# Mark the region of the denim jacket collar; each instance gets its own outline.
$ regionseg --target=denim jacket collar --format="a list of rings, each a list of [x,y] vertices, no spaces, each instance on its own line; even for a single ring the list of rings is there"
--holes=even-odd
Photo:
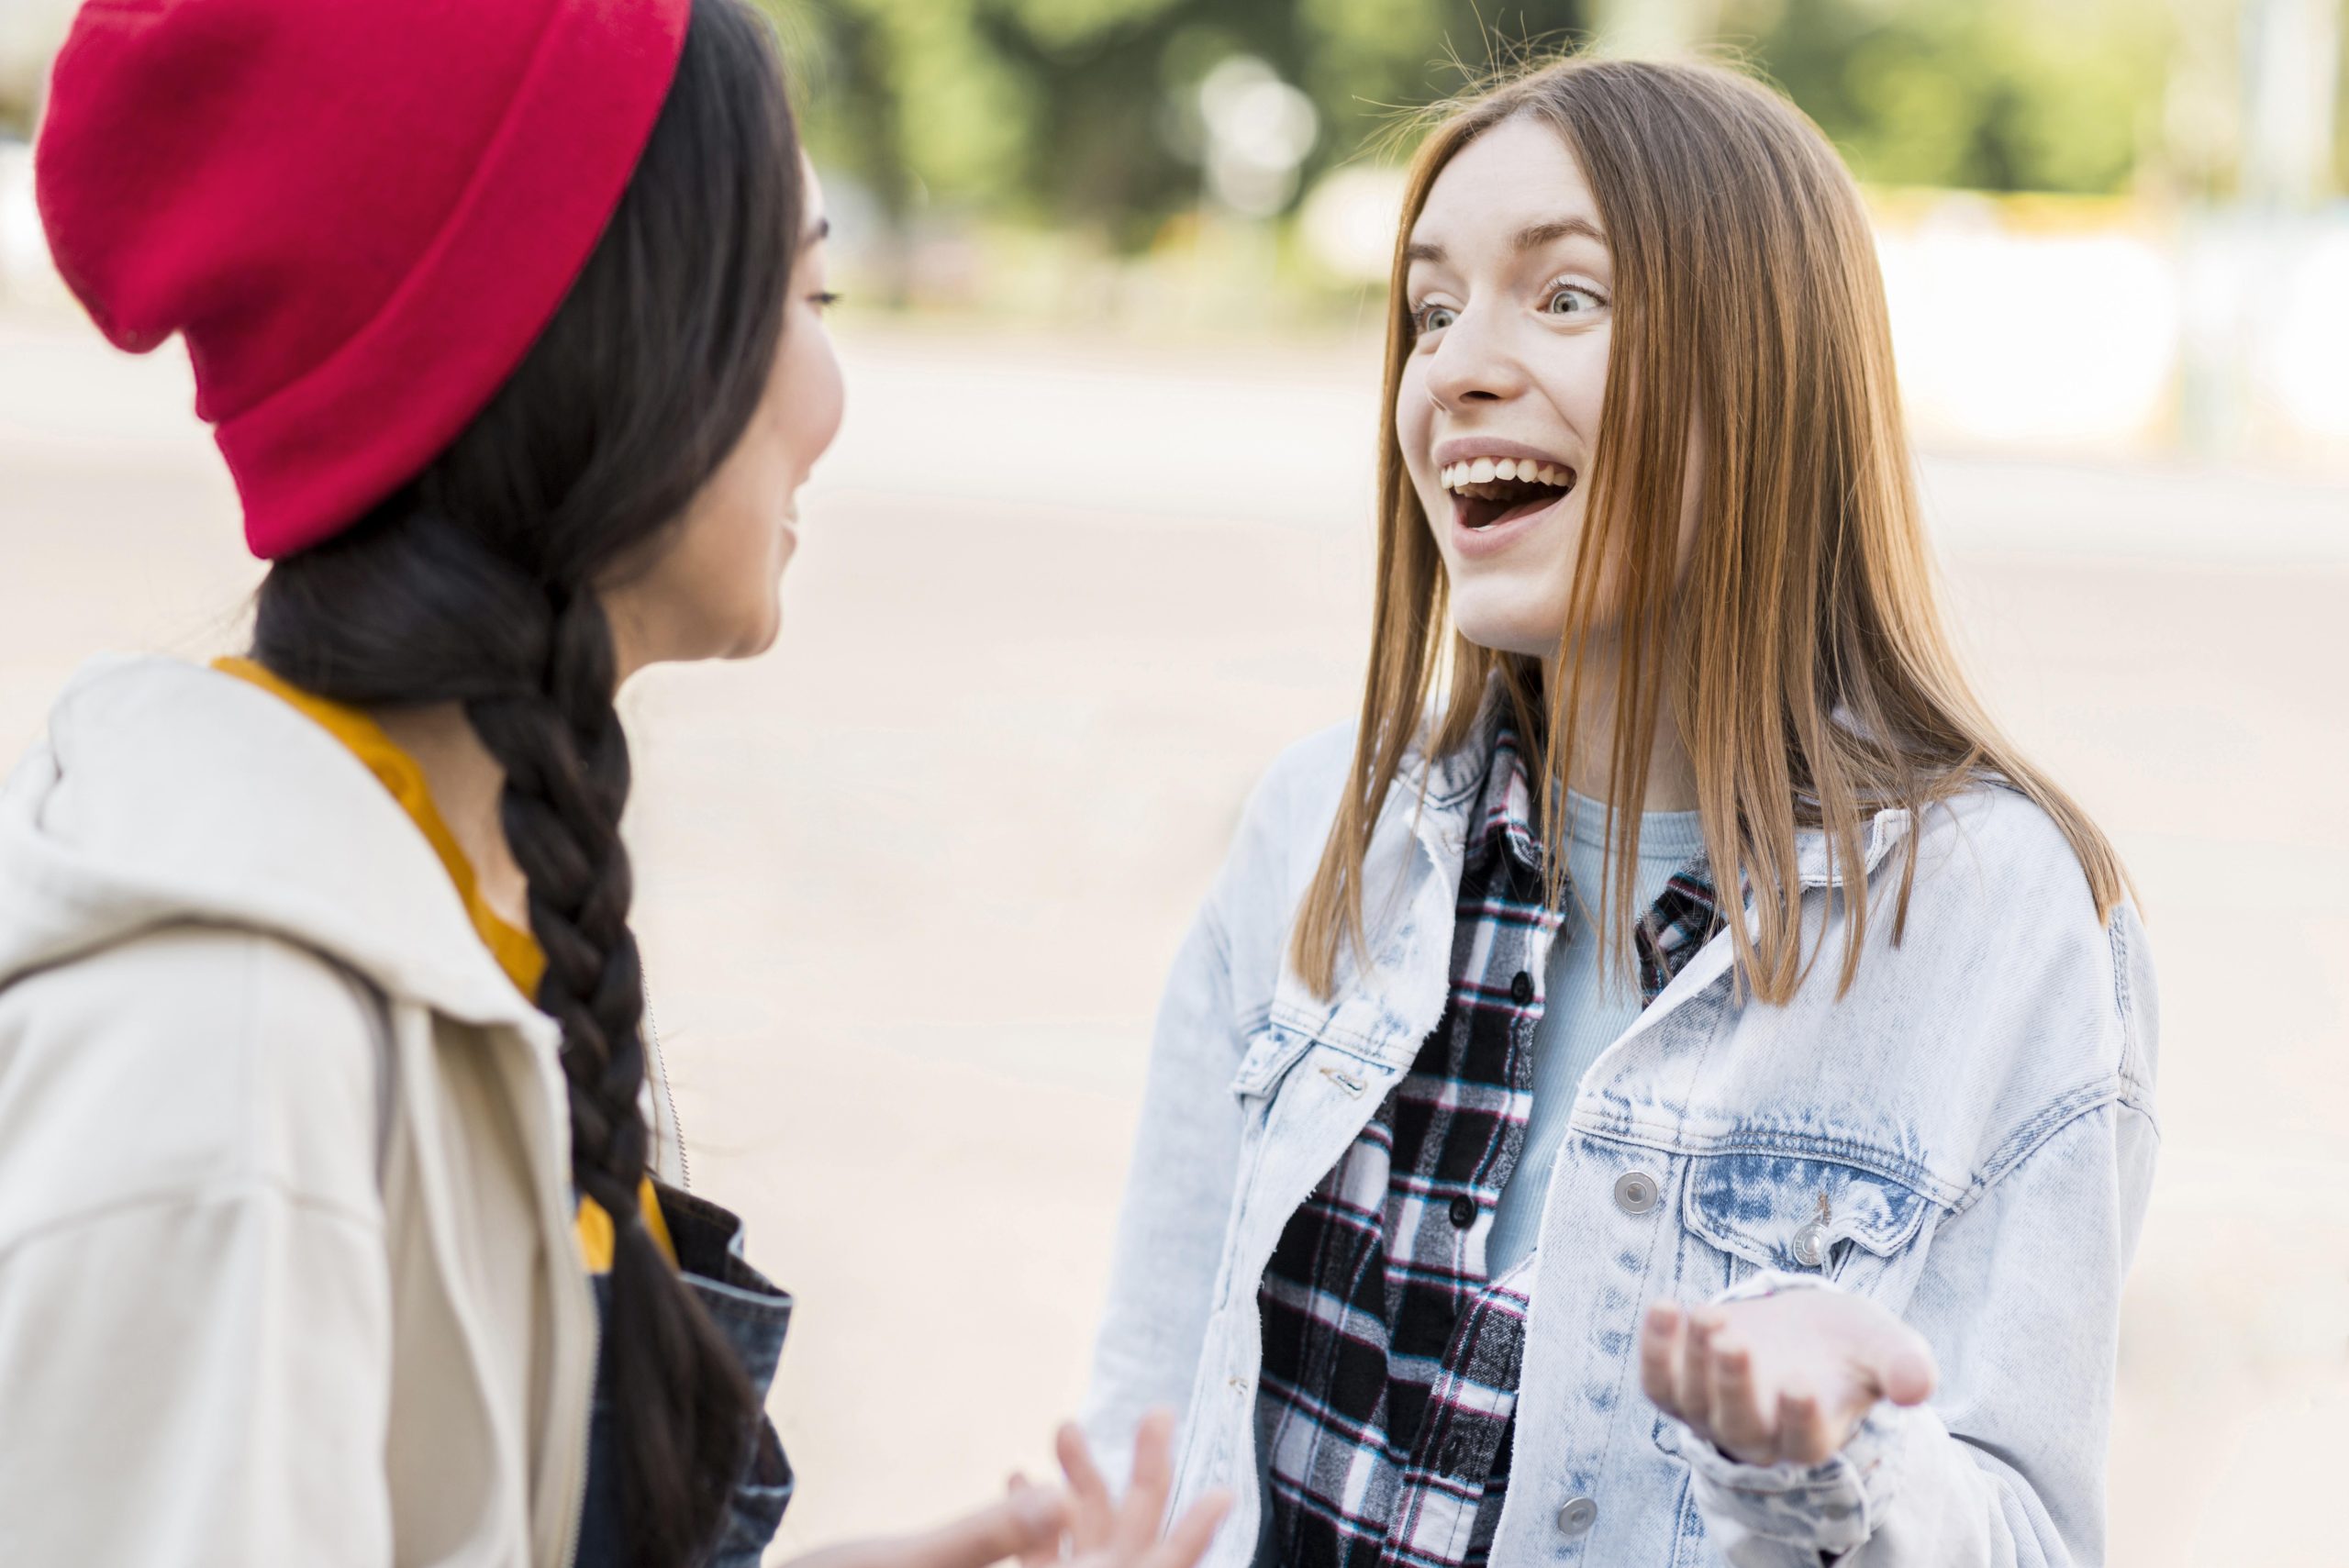
[[[1492,762],[1506,702],[1497,679],[1488,684],[1468,743],[1431,760],[1424,751],[1435,719],[1425,720],[1382,807],[1363,867],[1364,940],[1363,952],[1341,945],[1332,995],[1318,996],[1290,963],[1285,963],[1270,1007],[1269,1023],[1399,1072],[1441,1016],[1449,985],[1448,962],[1460,878],[1482,785]],[[1911,829],[1911,813],[1889,807],[1874,814],[1865,826],[1859,866],[1841,862],[1829,836],[1813,828],[1797,830],[1797,877],[1806,890],[1865,884]],[[1720,977],[1732,961],[1733,945],[1717,933],[1660,995],[1658,1000],[1690,995]]]

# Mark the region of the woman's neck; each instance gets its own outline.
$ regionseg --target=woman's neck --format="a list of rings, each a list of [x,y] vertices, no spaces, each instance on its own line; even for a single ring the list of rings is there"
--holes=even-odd
[[[1698,805],[1694,765],[1679,732],[1670,702],[1659,701],[1655,707],[1654,732],[1640,801],[1613,800],[1617,673],[1611,656],[1586,655],[1581,673],[1579,701],[1575,704],[1572,752],[1566,761],[1567,786],[1586,798],[1647,813],[1694,810]],[[1555,657],[1544,661],[1545,690],[1561,678]]]
[[[475,733],[460,704],[447,703],[425,706],[376,710],[373,715],[393,741],[417,762],[440,817],[473,870],[478,894],[492,912],[519,929],[529,929],[527,881],[506,840],[500,813],[505,780],[504,770]]]

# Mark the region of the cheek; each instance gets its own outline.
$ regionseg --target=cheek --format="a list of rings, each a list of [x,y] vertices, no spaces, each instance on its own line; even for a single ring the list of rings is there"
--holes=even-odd
[[[795,481],[802,479],[829,448],[841,428],[845,405],[844,380],[835,348],[820,320],[796,323],[786,336],[776,374],[782,399],[781,431]]]
[[[1424,388],[1424,373],[1416,359],[1407,363],[1397,382],[1395,417],[1397,438],[1411,481],[1431,517],[1438,512],[1435,479],[1427,463],[1432,428],[1433,408]]]
[[[1544,379],[1544,390],[1564,421],[1594,450],[1598,441],[1604,406],[1611,336],[1611,326],[1579,336],[1565,344]]]
[[[763,417],[751,427],[717,483],[710,487],[674,555],[679,597],[691,605],[729,649],[751,623],[766,619],[779,571],[789,557],[792,541],[785,518],[795,483],[785,440],[776,420]]]
[[[740,617],[740,605],[762,596],[772,588],[778,539],[785,534],[771,501],[763,493],[773,485],[760,484],[716,495],[682,540],[674,559],[674,585],[681,600],[695,606],[705,618],[722,622]]]

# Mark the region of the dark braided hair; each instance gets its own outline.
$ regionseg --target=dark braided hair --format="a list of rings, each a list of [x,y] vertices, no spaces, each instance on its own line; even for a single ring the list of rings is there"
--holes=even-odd
[[[678,74],[629,187],[583,273],[522,364],[484,410],[426,470],[346,534],[274,565],[260,592],[254,655],[282,678],[330,699],[376,707],[461,702],[475,732],[505,771],[502,828],[529,886],[529,926],[547,960],[537,1004],[562,1025],[574,1185],[610,1214],[615,1230],[604,1365],[621,1435],[622,1510],[632,1564],[674,1568],[700,1560],[714,1541],[754,1432],[758,1409],[734,1357],[643,1226],[638,1198],[649,1146],[638,1096],[645,1078],[640,967],[629,921],[633,879],[618,828],[631,778],[628,745],[615,709],[617,653],[599,593],[655,556],[690,501],[739,442],[762,398],[778,346],[803,213],[798,143],[771,32],[743,0],[695,0]]]

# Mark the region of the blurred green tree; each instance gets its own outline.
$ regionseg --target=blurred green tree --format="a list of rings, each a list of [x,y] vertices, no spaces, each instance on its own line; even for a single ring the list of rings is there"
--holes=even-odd
[[[1777,81],[1836,143],[1862,178],[1890,183],[2100,194],[2121,190],[2158,139],[2165,75],[2177,39],[2169,8],[2133,0],[1731,0],[1723,6],[1720,39]]]
[[[1319,116],[1319,134],[1304,167],[1308,175],[1356,154],[1398,108],[1416,107],[1484,72],[1507,48],[1531,40],[1572,41],[1586,23],[1586,0],[764,0],[777,16],[810,106],[809,139],[826,164],[855,174],[892,219],[902,221],[926,200],[1101,232],[1122,250],[1145,245],[1166,217],[1196,205],[1202,186],[1196,90],[1212,69],[1233,55],[1252,55],[1310,95]]]
[[[1335,163],[1389,152],[1381,137],[1412,109],[1452,95],[1528,50],[1569,48],[1644,0],[763,0],[779,17],[810,106],[810,139],[827,165],[853,174],[896,224],[926,205],[1093,231],[1121,250],[1146,246],[1169,217],[1195,206],[1204,187],[1197,88],[1213,69],[1236,54],[1253,57],[1310,96],[1319,130],[1301,169],[1305,184]],[[2231,58],[2245,0],[1681,0],[1672,13],[1785,87],[1836,142],[1863,179],[1885,183],[2093,194],[2120,192],[2150,176],[2185,192],[2223,196],[2232,184],[2238,72]]]

